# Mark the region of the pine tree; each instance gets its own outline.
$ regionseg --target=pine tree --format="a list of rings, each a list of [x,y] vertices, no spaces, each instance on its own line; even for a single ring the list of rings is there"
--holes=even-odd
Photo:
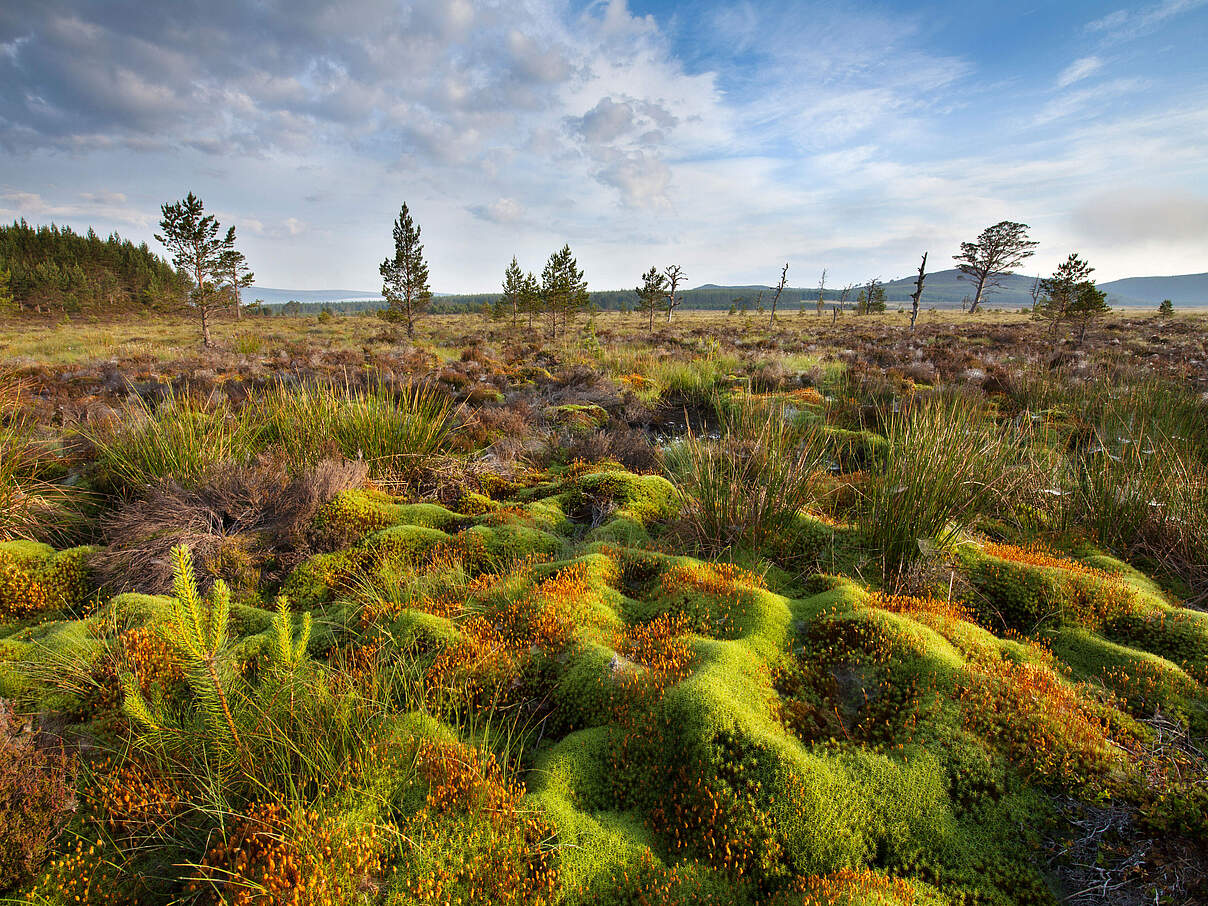
[[[1068,318],[1082,285],[1090,280],[1090,275],[1095,269],[1075,253],[1071,253],[1065,261],[1061,263],[1051,276],[1042,280],[1040,284],[1041,297],[1035,308],[1035,317],[1050,323],[1050,333],[1055,335],[1059,326]]]
[[[403,321],[406,325],[408,337],[413,338],[416,321],[430,304],[432,296],[429,285],[429,273],[420,241],[421,229],[413,220],[405,202],[393,227],[395,250],[393,258],[386,259],[379,268],[383,281],[383,295],[389,305],[382,316],[389,321]]]
[[[559,324],[565,329],[575,314],[586,307],[588,300],[587,285],[568,244],[560,250],[552,253],[543,271],[541,285],[541,303],[549,320],[551,340],[557,338]]]
[[[204,598],[198,591],[189,550],[184,545],[173,548],[174,593],[163,635],[181,666],[198,705],[204,725],[222,760],[226,761],[242,750],[243,745],[234,717],[229,689],[237,680],[228,653],[229,589],[222,580],[216,582],[210,595]],[[122,682],[124,694],[123,710],[140,729],[144,743],[166,743],[175,737],[165,717],[144,699],[134,678],[126,675]]]
[[[502,288],[503,294],[500,304],[500,314],[505,315],[510,310],[512,327],[516,326],[518,317],[521,310],[521,304],[524,287],[525,277],[519,265],[515,255],[505,270],[504,279]]]
[[[520,299],[520,310],[527,315],[529,332],[532,333],[534,317],[540,312],[542,296],[540,283],[534,273],[530,272],[525,276],[521,286]]]
[[[886,310],[886,294],[883,286],[878,278],[872,278],[860,292],[857,298],[856,308],[857,314],[882,313]]]
[[[1041,285],[1044,296],[1037,308],[1037,317],[1049,321],[1054,334],[1061,323],[1068,321],[1078,327],[1077,342],[1081,344],[1090,325],[1110,309],[1106,302],[1106,294],[1097,288],[1091,275],[1095,269],[1073,252],[1048,279],[1043,280]]]
[[[13,294],[11,290],[11,272],[6,268],[0,266],[0,313],[7,313],[15,307],[15,302]]]
[[[245,255],[235,248],[235,227],[231,225],[224,240],[224,248],[220,255],[218,269],[223,289],[230,294],[232,306],[237,320],[241,318],[242,309],[241,300],[241,289],[251,286],[254,282],[254,274],[248,266]]]
[[[971,314],[976,311],[987,293],[1000,285],[1003,278],[1012,274],[1015,268],[1033,254],[1038,243],[1028,238],[1026,224],[1008,221],[1003,221],[984,229],[975,242],[962,242],[960,253],[953,257],[963,278],[972,281],[975,287],[975,292],[968,310]]]
[[[208,316],[216,304],[215,282],[219,277],[221,256],[226,247],[224,240],[219,238],[219,224],[214,216],[205,214],[203,202],[190,191],[184,200],[160,206],[163,219],[159,222],[164,234],[156,234],[155,238],[169,250],[178,269],[187,273],[194,283],[190,301],[201,317],[203,343],[205,347],[213,347]]]
[[[656,266],[652,266],[643,276],[643,284],[634,290],[638,298],[637,310],[648,316],[648,330],[652,331],[654,316],[666,295],[668,284],[666,275],[660,271]]]
[[[1158,308],[1158,314],[1164,317],[1173,315],[1174,311],[1172,300],[1168,299],[1164,299],[1160,304]]]
[[[1076,325],[1078,329],[1077,341],[1080,345],[1084,341],[1087,330],[1093,322],[1111,310],[1106,301],[1106,294],[1095,286],[1093,281],[1086,281],[1078,286],[1076,294],[1067,311],[1067,315],[1072,323]]]

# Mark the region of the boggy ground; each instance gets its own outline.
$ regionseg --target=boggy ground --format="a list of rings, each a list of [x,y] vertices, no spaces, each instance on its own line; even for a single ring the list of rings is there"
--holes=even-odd
[[[261,349],[101,361],[18,361],[5,409],[0,605],[0,889],[21,902],[950,904],[1203,902],[1206,861],[1208,684],[1208,494],[1202,337],[1193,320],[1112,322],[1082,350],[1056,345],[1019,315],[927,322],[912,336],[891,316],[826,323],[792,313],[775,334],[726,316],[684,318],[648,342],[632,319],[600,317],[592,335],[544,348],[477,321],[436,319],[421,346],[399,344],[370,319],[337,319],[308,341],[304,323],[272,325]]]

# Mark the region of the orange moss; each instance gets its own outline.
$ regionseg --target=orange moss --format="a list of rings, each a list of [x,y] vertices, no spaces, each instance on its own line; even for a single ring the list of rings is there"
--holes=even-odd
[[[200,865],[201,879],[191,882],[188,890],[229,906],[267,906],[279,904],[294,906],[337,906],[348,901],[350,889],[365,890],[379,883],[383,867],[383,843],[381,829],[367,825],[354,832],[339,828],[315,810],[293,815],[278,804],[256,803],[235,824],[227,838],[210,847]]]
[[[181,803],[176,793],[164,779],[146,766],[131,759],[117,766],[112,760],[106,759],[96,766],[93,786],[88,795],[98,820],[117,833],[133,834],[163,828],[180,813]]]
[[[924,615],[933,616],[955,621],[975,622],[975,618],[969,608],[959,601],[946,601],[930,596],[922,597],[888,594],[877,590],[869,594],[868,606],[913,617]]]
[[[1111,726],[1104,706],[1080,693],[1080,689],[1063,681],[1051,666],[1000,660],[966,665],[958,682],[957,693],[966,726],[981,732],[989,741],[1001,747],[1013,760],[1040,776],[1073,785],[1106,779],[1121,763],[1121,751],[1111,740]]]
[[[1107,579],[1112,577],[1106,572],[1061,555],[1039,542],[1034,542],[1022,547],[1003,543],[987,542],[981,547],[985,554],[1002,560],[1045,568],[1054,568]]]
[[[432,837],[431,849],[422,854],[433,862],[406,882],[407,891],[418,903],[490,903],[545,904],[553,901],[557,888],[557,874],[552,850],[546,844],[555,836],[552,828],[536,814],[523,808],[524,784],[506,777],[492,753],[485,753],[462,742],[426,740],[419,747],[415,768],[428,786],[425,810],[414,817],[404,832],[410,840]]]
[[[805,387],[789,391],[786,396],[795,401],[809,405],[822,405],[825,401],[823,396],[815,387]]]
[[[764,578],[733,563],[708,563],[702,562],[689,565],[677,564],[664,571],[660,577],[660,583],[665,593],[673,594],[688,589],[711,595],[723,595],[735,592],[742,586],[765,588]]]

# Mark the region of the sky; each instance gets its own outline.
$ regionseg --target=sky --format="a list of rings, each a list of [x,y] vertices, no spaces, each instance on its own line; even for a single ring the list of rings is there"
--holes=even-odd
[[[161,204],[194,191],[225,226],[233,225],[262,287],[378,290],[378,264],[392,251],[391,224],[404,200],[421,227],[434,291],[495,291],[512,256],[538,274],[550,252],[569,242],[593,289],[631,288],[651,265],[681,264],[691,285],[773,283],[788,261],[790,285],[813,286],[825,266],[829,285],[909,275],[927,251],[931,270],[947,268],[960,243],[1001,219],[1026,222],[1041,245],[1026,270],[1047,273],[1072,250],[1091,260],[1100,279],[1208,271],[1208,0],[1073,2],[660,2],[656,0],[340,0],[170,0],[6,0],[0,7],[0,219],[62,224],[154,242]]]

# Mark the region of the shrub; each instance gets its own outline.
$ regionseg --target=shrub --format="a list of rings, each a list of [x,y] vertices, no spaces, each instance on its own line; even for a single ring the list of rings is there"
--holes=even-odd
[[[184,543],[195,553],[211,578],[223,578],[233,583],[241,578],[258,577],[263,569],[279,576],[306,557],[314,541],[313,520],[339,493],[364,485],[368,468],[361,462],[330,460],[288,471],[281,463],[270,460],[255,465],[214,468],[189,487],[169,480],[145,489],[139,499],[123,503],[102,521],[106,544],[90,562],[100,583],[116,591],[135,589],[150,593],[166,593],[172,582],[171,548]]]

